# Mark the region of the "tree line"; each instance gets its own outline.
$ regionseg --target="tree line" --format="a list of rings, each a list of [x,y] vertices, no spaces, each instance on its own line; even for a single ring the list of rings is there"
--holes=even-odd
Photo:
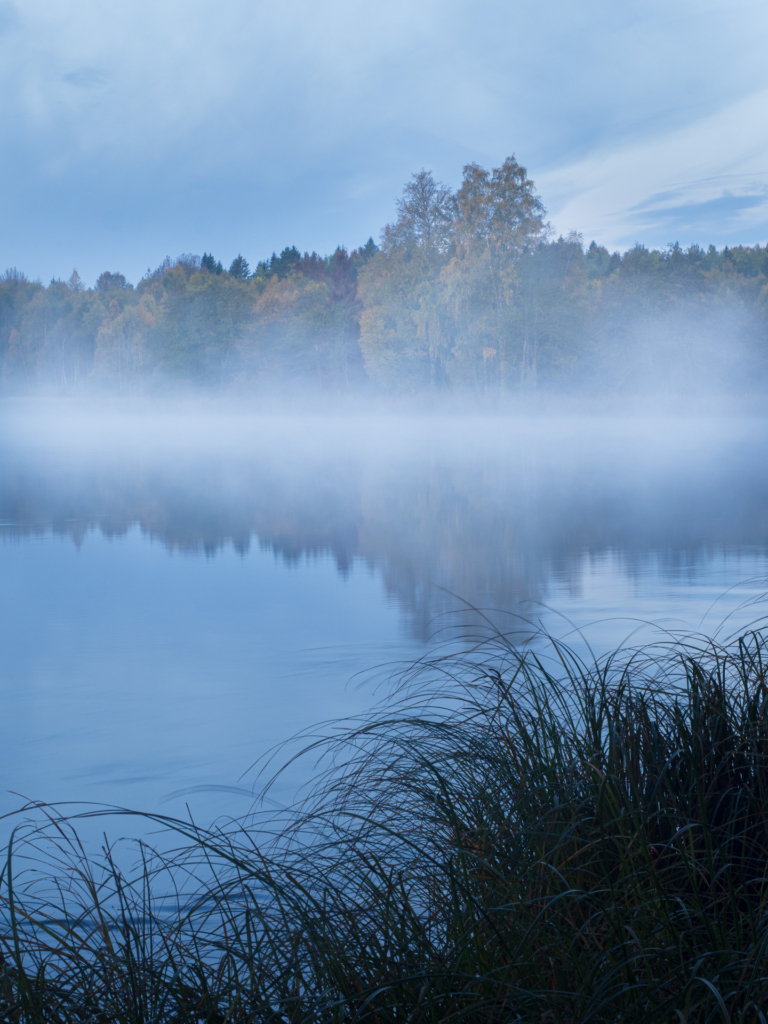
[[[625,393],[706,388],[754,389],[768,382],[768,246],[707,247],[671,245],[653,251],[639,244],[620,254],[574,234],[553,238],[543,206],[525,169],[512,157],[491,171],[470,163],[456,191],[436,181],[428,170],[413,175],[396,203],[396,219],[382,230],[380,241],[322,256],[290,246],[251,267],[241,254],[227,268],[210,253],[167,259],[134,287],[119,272],[105,272],[88,288],[75,270],[67,281],[54,280],[46,287],[11,268],[0,279],[0,379],[6,393],[43,389],[70,392],[103,386],[131,392],[171,383],[242,388],[307,385],[333,391],[371,389],[383,392],[463,391],[493,395],[546,389]]]

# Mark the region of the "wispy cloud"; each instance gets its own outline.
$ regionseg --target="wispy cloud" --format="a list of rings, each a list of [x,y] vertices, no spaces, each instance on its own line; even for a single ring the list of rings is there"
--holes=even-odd
[[[574,227],[611,245],[621,246],[640,240],[653,244],[666,244],[675,232],[686,232],[680,242],[724,242],[765,240],[768,215],[768,90],[760,90],[679,129],[594,152],[586,158],[544,174],[540,185],[550,193],[553,219],[560,229]]]

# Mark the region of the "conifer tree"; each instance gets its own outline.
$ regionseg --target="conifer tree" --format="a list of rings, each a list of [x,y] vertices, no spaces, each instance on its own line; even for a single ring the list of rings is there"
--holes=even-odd
[[[229,276],[239,279],[244,280],[248,279],[250,272],[249,264],[245,258],[239,253],[230,266],[229,271]]]

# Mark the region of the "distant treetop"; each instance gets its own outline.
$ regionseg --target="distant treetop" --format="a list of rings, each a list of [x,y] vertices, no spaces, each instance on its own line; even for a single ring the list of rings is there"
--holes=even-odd
[[[243,280],[247,279],[250,274],[250,270],[248,262],[241,254],[239,254],[233,261],[229,268],[229,275],[235,278]]]
[[[117,272],[111,272],[105,271],[98,278],[96,284],[96,289],[101,292],[124,290],[129,287],[124,275]]]
[[[201,267],[210,273],[220,275],[224,270],[221,260],[216,261],[212,254],[204,253],[201,259]]]

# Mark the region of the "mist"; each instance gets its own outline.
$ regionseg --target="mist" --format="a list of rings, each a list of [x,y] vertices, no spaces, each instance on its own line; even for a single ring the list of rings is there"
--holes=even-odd
[[[288,246],[251,266],[240,253],[228,264],[209,252],[168,258],[134,285],[116,269],[105,270],[91,288],[75,271],[44,286],[12,268],[0,280],[0,390],[8,396],[223,396],[258,409],[300,408],[307,401],[333,409],[339,405],[421,408],[425,402],[448,411],[494,407],[507,410],[556,397],[602,402],[618,399],[757,400],[768,388],[768,245],[669,247],[651,251],[639,243],[621,254],[574,233],[555,238],[528,171],[512,156],[492,170],[467,164],[459,189],[450,189],[424,170],[412,175],[395,204],[396,218],[359,246],[322,255]]]
[[[0,1018],[19,1021],[492,1023],[511,1021],[753,1021],[768,1003],[768,689],[768,196],[760,32],[767,14],[754,3],[516,4],[192,4],[0,3],[6,200],[0,292]]]
[[[251,267],[240,253],[228,262],[209,252],[168,258],[133,285],[115,266],[87,284],[76,271],[45,286],[12,269],[0,281],[0,603],[8,635],[0,657],[8,704],[7,789],[34,799],[110,799],[155,809],[192,791],[205,820],[238,810],[222,796],[273,745],[318,721],[372,707],[394,663],[406,664],[496,630],[531,651],[556,634],[586,658],[627,642],[704,630],[724,637],[761,620],[768,567],[765,394],[768,387],[768,245],[608,249],[575,233],[555,238],[528,170],[510,156],[496,169],[465,165],[461,186],[453,190],[423,170],[410,177],[377,239],[321,256],[289,245]]]
[[[691,631],[717,632],[724,637],[761,619],[768,575],[767,476],[760,472],[768,439],[766,420],[731,409],[712,414],[547,408],[520,414],[391,410],[253,412],[224,399],[145,399],[6,399],[0,410],[0,609],[5,631],[0,660],[6,715],[3,763],[7,790],[35,799],[104,801],[151,809],[191,807],[205,821],[241,808],[254,782],[241,774],[276,744],[328,717],[342,717],[375,705],[393,668],[496,627],[516,643],[537,648],[541,629],[562,637],[581,652]],[[282,794],[307,780],[298,766],[284,778]],[[16,807],[18,796],[5,796],[5,809]]]

